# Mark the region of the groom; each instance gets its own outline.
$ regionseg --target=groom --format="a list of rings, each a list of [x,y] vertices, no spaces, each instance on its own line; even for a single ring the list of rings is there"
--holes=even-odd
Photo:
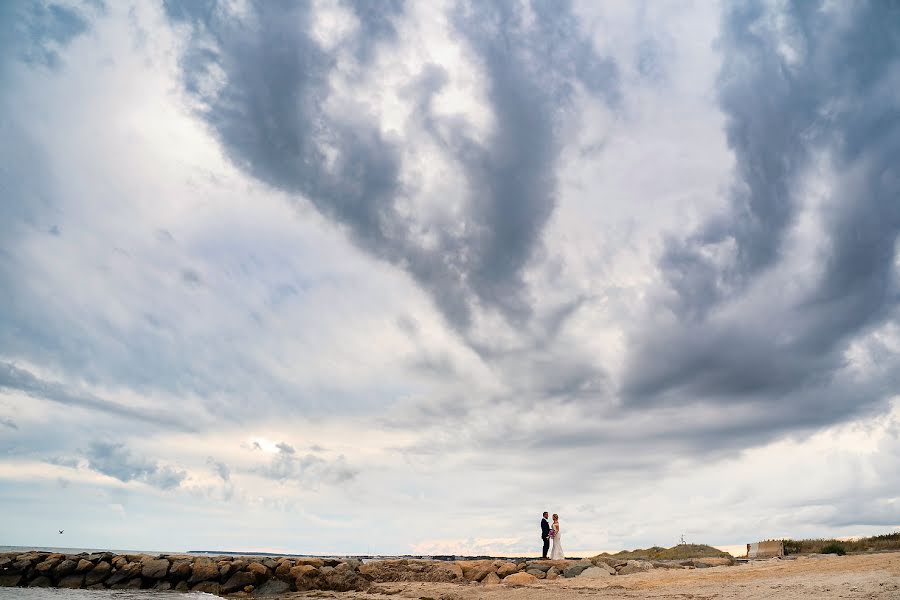
[[[541,526],[543,545],[542,558],[546,560],[550,544],[550,538],[549,536],[550,528],[547,518],[548,520],[549,513],[545,511],[542,516],[541,522]]]

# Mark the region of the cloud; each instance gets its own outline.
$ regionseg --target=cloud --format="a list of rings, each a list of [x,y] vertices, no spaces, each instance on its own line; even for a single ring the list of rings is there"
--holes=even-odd
[[[143,482],[163,490],[169,490],[178,487],[187,476],[185,472],[167,465],[161,465],[133,455],[125,445],[120,443],[92,442],[85,454],[88,461],[88,468],[126,483],[133,480]]]
[[[4,417],[0,417],[0,425],[7,427],[14,430],[18,430],[18,427],[14,421],[10,418]]]
[[[344,456],[340,455],[335,460],[328,460],[310,453],[302,456],[297,455],[295,449],[287,443],[281,442],[276,445],[278,451],[268,464],[258,469],[257,472],[264,477],[278,481],[293,481],[306,485],[316,486],[321,483],[332,484],[341,484],[351,481],[358,475],[359,471],[348,464]]]
[[[61,383],[47,381],[39,378],[30,372],[7,362],[0,361],[0,388],[22,392],[34,397],[65,405],[82,407],[116,416],[164,427],[178,429],[187,431],[191,429],[179,419],[153,411],[128,406],[100,398],[91,394],[72,391],[72,387]]]
[[[897,9],[878,3],[842,6],[814,3],[780,6],[760,2],[725,7],[720,37],[723,59],[718,85],[720,105],[727,117],[727,135],[737,163],[726,211],[705,221],[699,228],[669,242],[658,266],[668,282],[647,328],[636,328],[622,385],[623,394],[636,404],[698,401],[730,403],[741,397],[798,406],[793,419],[805,412],[802,389],[826,384],[844,368],[848,349],[855,340],[891,318],[900,299],[895,262],[897,236],[900,231],[900,180],[893,163],[900,145],[900,123],[889,91],[898,76],[900,41],[886,28]],[[868,394],[824,394],[833,405],[824,410],[836,418],[886,400],[891,389],[875,385]],[[812,222],[822,229],[822,236],[814,239]],[[825,177],[828,185],[822,193],[815,186]]]
[[[539,248],[541,234],[555,204],[555,166],[561,143],[557,131],[579,87],[612,103],[618,100],[617,68],[611,60],[598,55],[590,40],[582,35],[568,5],[536,3],[527,11],[517,5],[462,5],[453,15],[454,34],[463,36],[485,75],[489,110],[496,126],[485,142],[465,131],[470,128],[462,116],[447,118],[436,115],[432,103],[448,80],[440,66],[426,65],[411,89],[422,111],[420,121],[466,182],[453,201],[463,206],[452,225],[403,208],[406,202],[422,203],[414,187],[405,184],[406,160],[398,142],[373,124],[375,115],[353,98],[337,98],[332,82],[348,60],[356,70],[368,68],[377,42],[383,52],[404,52],[390,46],[396,20],[401,18],[400,2],[376,16],[364,3],[349,3],[360,24],[335,50],[322,47],[311,33],[313,16],[308,5],[250,2],[238,13],[222,5],[193,7],[171,2],[165,5],[172,20],[188,25],[188,41],[182,63],[186,88],[199,101],[199,114],[212,126],[233,161],[263,182],[309,199],[323,215],[344,226],[360,248],[409,272],[453,325],[466,330],[473,310],[481,306],[515,320],[529,315],[529,302],[523,291],[523,269]],[[330,107],[336,104],[348,105],[338,113]]]

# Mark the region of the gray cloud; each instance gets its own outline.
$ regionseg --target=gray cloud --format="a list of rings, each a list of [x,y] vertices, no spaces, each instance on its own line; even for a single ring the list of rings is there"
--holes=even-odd
[[[889,318],[900,300],[894,263],[900,220],[900,179],[894,162],[900,148],[900,114],[889,89],[895,89],[900,65],[900,41],[891,28],[898,9],[876,2],[837,6],[815,3],[789,4],[777,17],[769,12],[783,9],[752,2],[726,7],[721,37],[724,59],[719,81],[720,103],[728,118],[728,139],[737,161],[729,212],[712,219],[682,240],[670,243],[659,264],[677,301],[671,304],[677,323],[660,319],[635,337],[622,389],[632,402],[733,402],[736,396],[764,402],[803,405],[792,393],[828,382],[844,366],[847,343]],[[835,182],[821,213],[827,234],[820,274],[806,291],[792,295],[771,269],[792,263],[783,243],[788,229],[795,224],[804,179],[815,175],[809,158],[825,154]],[[890,387],[869,387],[867,395],[827,396],[834,405],[818,409],[837,418],[887,398]],[[746,299],[750,284],[765,281],[780,287],[750,306],[723,312],[724,307]],[[721,243],[734,249],[724,264],[709,257]],[[800,407],[789,419],[801,419],[806,409]]]
[[[316,486],[322,483],[331,484],[342,484],[355,479],[358,474],[358,470],[349,465],[343,455],[333,460],[328,460],[309,453],[302,456],[298,455],[293,447],[286,443],[282,442],[277,444],[278,452],[269,463],[259,469],[258,473],[267,478],[278,481],[295,481],[305,485]]]
[[[7,427],[14,430],[18,430],[18,427],[14,421],[10,418],[0,417],[0,425]]]
[[[215,460],[213,457],[208,457],[207,463],[225,483],[230,481],[230,470],[228,466],[223,462]]]
[[[30,372],[7,362],[0,361],[0,389],[7,389],[22,392],[31,396],[65,405],[85,408],[102,412],[112,415],[168,428],[173,428],[186,431],[192,429],[179,419],[157,412],[131,407],[104,399],[91,394],[72,391],[71,386],[41,379]]]
[[[460,7],[453,21],[478,56],[488,76],[490,107],[497,122],[496,133],[482,146],[456,126],[454,139],[438,139],[463,170],[469,188],[459,192],[468,199],[463,226],[421,223],[416,215],[404,215],[397,205],[399,197],[416,191],[404,188],[398,179],[402,164],[396,141],[385,138],[369,120],[351,115],[331,116],[323,106],[330,95],[329,76],[337,67],[335,55],[324,52],[310,36],[310,12],[306,3],[249,2],[251,18],[229,15],[225,7],[211,3],[190,5],[170,1],[166,5],[173,20],[190,25],[189,44],[183,60],[185,86],[202,102],[201,114],[216,132],[232,159],[258,179],[287,191],[306,195],[323,214],[345,226],[359,247],[408,271],[430,295],[450,322],[464,329],[476,304],[498,310],[514,320],[528,315],[529,303],[522,290],[522,270],[538,248],[540,235],[555,205],[555,163],[560,144],[557,129],[570,105],[575,84],[614,103],[618,97],[617,69],[610,60],[597,55],[589,39],[582,37],[567,4],[534,2],[535,24],[527,25],[519,8],[509,4]],[[350,3],[362,23],[358,32],[348,43],[364,60],[371,56],[372,42],[392,39],[391,19],[402,13],[399,2],[375,12],[368,3]],[[429,98],[445,83],[438,67],[426,72],[419,84],[426,127],[437,138],[436,117],[428,110]],[[436,248],[418,241],[425,231],[438,237]],[[214,73],[221,73],[222,81],[211,81]]]
[[[133,456],[128,448],[119,443],[92,442],[85,454],[88,460],[88,465],[91,469],[119,480],[126,483],[133,480],[141,481],[164,490],[168,490],[178,487],[187,476],[185,472],[166,465],[151,462],[144,458]]]

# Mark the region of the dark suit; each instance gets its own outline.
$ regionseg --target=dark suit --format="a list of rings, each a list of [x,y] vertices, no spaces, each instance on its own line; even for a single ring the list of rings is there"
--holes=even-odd
[[[542,535],[541,535],[543,542],[542,558],[547,558],[548,553],[550,545],[550,537],[549,539],[550,526],[546,518],[541,518],[541,527]]]

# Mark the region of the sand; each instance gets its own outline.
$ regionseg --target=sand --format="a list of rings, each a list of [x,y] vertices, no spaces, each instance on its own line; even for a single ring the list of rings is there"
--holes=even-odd
[[[542,581],[529,586],[515,587],[504,585],[413,583],[378,584],[374,589],[364,593],[306,592],[281,595],[284,600],[298,600],[302,598],[325,598],[379,600],[406,598],[440,600],[558,600],[576,598],[678,599],[683,600],[739,599],[743,600],[781,598],[788,600],[807,598],[824,599],[850,598],[900,600],[900,552],[851,556],[815,556],[784,560],[755,561],[737,566],[690,570],[659,570],[625,576],[616,576],[599,580],[569,579]]]

